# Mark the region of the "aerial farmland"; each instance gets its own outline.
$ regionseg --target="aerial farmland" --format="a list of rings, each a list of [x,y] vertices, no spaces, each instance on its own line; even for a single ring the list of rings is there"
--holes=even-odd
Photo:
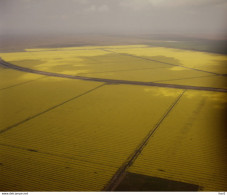
[[[5,191],[227,191],[226,142],[226,125],[224,121],[227,105],[227,86],[226,81],[227,69],[226,65],[227,55],[208,51],[202,51],[153,45],[149,44],[103,45],[70,47],[55,47],[31,48],[15,51],[8,51],[0,53],[0,108],[0,127],[1,167],[0,190]]]
[[[227,190],[227,63],[227,0],[71,0],[0,0],[0,190],[3,195],[26,195],[34,193],[67,193],[88,192],[103,193],[122,192],[175,193],[211,192],[224,195]]]

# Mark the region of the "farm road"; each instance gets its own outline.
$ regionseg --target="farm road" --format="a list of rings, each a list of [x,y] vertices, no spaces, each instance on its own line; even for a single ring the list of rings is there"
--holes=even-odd
[[[57,77],[75,79],[89,81],[103,82],[107,84],[119,84],[132,85],[151,86],[161,87],[168,88],[184,89],[199,90],[206,91],[225,92],[226,94],[227,90],[227,89],[221,88],[206,87],[198,86],[183,85],[171,84],[163,83],[147,82],[137,81],[123,80],[109,79],[101,78],[89,77],[81,76],[69,75],[65,74],[48,72],[37,70],[32,69],[15,65],[10,63],[6,62],[0,58],[0,66],[7,68],[25,72],[43,75]]]

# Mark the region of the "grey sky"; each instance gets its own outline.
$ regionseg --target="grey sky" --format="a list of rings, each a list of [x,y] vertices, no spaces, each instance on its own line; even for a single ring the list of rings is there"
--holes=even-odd
[[[227,33],[227,27],[226,23],[227,15],[227,0],[0,0],[0,24],[1,34],[12,33],[85,33],[174,33]]]

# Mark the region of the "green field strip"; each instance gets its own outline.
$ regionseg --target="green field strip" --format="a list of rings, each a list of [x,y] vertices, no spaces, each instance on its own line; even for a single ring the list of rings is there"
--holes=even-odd
[[[48,77],[31,82],[25,85],[21,85],[16,87],[7,89],[0,92],[0,103],[1,107],[0,118],[0,128],[3,132],[13,127],[14,126],[27,121],[45,111],[52,108],[57,105],[61,104],[66,101],[72,98],[80,95],[100,85],[100,83],[96,83],[94,82],[90,83],[86,82],[67,79],[57,78]]]
[[[151,137],[159,127],[175,106],[178,103],[185,92],[185,89],[174,101],[170,106],[165,113],[152,129],[150,130],[146,136],[135,150],[128,158],[126,162],[121,166],[112,178],[105,187],[104,190],[107,191],[113,191],[119,184],[119,183],[125,175],[128,168],[130,167],[140,154],[150,139]]]
[[[226,77],[227,75],[227,74],[223,74],[223,72],[221,73],[214,72],[202,69],[190,67],[188,66],[184,66],[179,64],[175,64],[163,61],[161,61],[154,59],[141,56],[134,55],[126,53],[119,53],[115,51],[104,49],[104,51],[107,51],[119,54],[120,55],[128,56],[134,58],[136,58],[148,61],[159,63],[171,66],[180,67],[186,69],[202,72],[211,74],[219,76],[223,76]],[[226,71],[226,66],[225,69]]]
[[[131,49],[126,50],[118,49],[112,49],[113,51],[127,55],[130,55],[138,57],[142,57],[153,60],[161,61],[165,63],[173,64],[186,67],[188,68],[192,68],[215,73],[225,76],[226,76],[227,72],[226,63],[227,59],[226,55],[211,53],[194,51],[190,51],[178,49],[174,49],[161,47],[155,47],[151,48]]]
[[[137,70],[129,70],[126,72],[114,72],[98,73],[94,73],[96,74],[90,73],[86,74],[87,77],[91,77],[96,76],[94,77],[102,78],[120,80],[149,82],[154,82],[158,80],[169,80],[179,78],[177,79],[182,79],[190,77],[192,77],[211,76],[211,74],[196,71],[192,70],[177,70],[169,68],[159,68],[155,69]]]
[[[213,72],[217,72],[219,75],[216,76],[225,76],[226,78],[227,72],[227,59],[226,61],[224,60],[221,61],[221,59],[219,63],[219,61],[215,62],[214,60],[213,64],[211,61],[210,63],[198,66],[197,65],[198,69],[207,70]]]
[[[221,76],[200,76],[202,77],[192,78],[176,79],[171,80],[167,81],[155,81],[159,83],[176,84],[186,85],[197,86],[211,87],[216,88],[227,88],[227,82],[226,78],[225,78]]]
[[[151,87],[118,86],[108,85],[92,92],[83,97],[70,102],[22,124],[1,135],[0,138],[2,144],[13,145],[20,147],[29,148],[33,150],[67,156],[71,156],[83,161],[105,164],[109,166],[119,167],[134,150],[135,148],[148,133],[152,125],[155,126],[155,124],[171,103],[179,94],[182,90],[162,89],[155,89]]]
[[[141,154],[129,169],[128,171],[133,173],[188,183],[197,185],[202,187],[204,191],[226,191],[227,172],[226,161],[227,157],[226,136],[226,128],[224,116],[223,116],[226,112],[226,94],[222,93],[208,92],[199,92],[187,90],[181,100],[172,111],[168,117],[163,122],[160,126],[158,131],[153,135]]]
[[[83,162],[72,159],[66,159],[61,157],[42,154],[35,152],[30,152],[15,148],[4,146],[0,146],[1,150],[1,168],[0,187],[1,191],[100,191],[104,186],[106,182],[117,169],[112,167],[87,162]]]

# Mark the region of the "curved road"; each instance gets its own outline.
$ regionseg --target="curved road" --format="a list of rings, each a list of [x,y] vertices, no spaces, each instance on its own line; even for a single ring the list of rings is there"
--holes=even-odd
[[[43,75],[50,76],[66,78],[82,80],[90,81],[103,82],[107,84],[118,84],[133,85],[150,86],[154,86],[168,88],[184,89],[199,90],[208,91],[223,92],[227,93],[227,89],[221,88],[206,87],[198,86],[183,85],[171,84],[162,83],[148,82],[137,81],[121,80],[109,79],[101,78],[89,77],[81,76],[69,75],[65,74],[48,72],[36,70],[24,67],[19,66],[9,63],[5,61],[0,58],[0,65],[3,67],[12,69],[25,72]]]

